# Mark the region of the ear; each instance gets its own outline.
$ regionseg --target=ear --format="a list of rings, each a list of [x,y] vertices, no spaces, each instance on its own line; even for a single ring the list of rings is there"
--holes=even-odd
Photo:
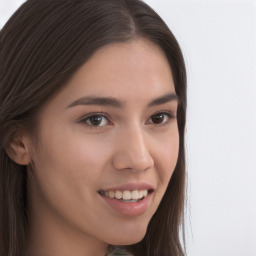
[[[25,136],[26,135],[22,135],[17,137],[16,137],[11,141],[7,147],[5,147],[5,150],[8,156],[16,163],[20,165],[27,165],[29,164],[31,159],[29,151],[30,140],[29,137]]]

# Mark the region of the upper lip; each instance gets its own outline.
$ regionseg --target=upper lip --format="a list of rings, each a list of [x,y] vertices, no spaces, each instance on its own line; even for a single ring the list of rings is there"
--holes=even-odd
[[[118,191],[116,190],[122,191],[129,190],[127,191],[138,190],[154,190],[154,186],[146,182],[142,182],[138,183],[128,183],[119,185],[106,188],[100,190],[107,191]]]

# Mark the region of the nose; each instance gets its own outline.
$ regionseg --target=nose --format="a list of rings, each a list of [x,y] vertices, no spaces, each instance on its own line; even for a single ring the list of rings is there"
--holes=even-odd
[[[116,150],[113,159],[113,164],[115,169],[120,170],[130,170],[134,172],[139,172],[144,171],[153,167],[154,165],[154,161],[150,153],[149,147],[146,142],[145,136],[143,136],[143,132],[141,128],[133,128],[129,131],[125,131],[121,134],[118,135],[121,136],[117,138],[116,146]]]

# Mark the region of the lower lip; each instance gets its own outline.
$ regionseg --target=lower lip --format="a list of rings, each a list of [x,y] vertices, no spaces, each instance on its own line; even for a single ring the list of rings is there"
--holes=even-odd
[[[126,202],[116,199],[111,198],[104,196],[102,196],[105,201],[115,210],[124,215],[131,216],[137,216],[141,215],[146,212],[147,208],[148,208],[151,201],[152,193],[149,194],[141,200],[137,202]]]

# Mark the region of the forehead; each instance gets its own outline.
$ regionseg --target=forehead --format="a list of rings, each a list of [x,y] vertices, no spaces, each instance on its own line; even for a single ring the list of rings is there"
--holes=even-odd
[[[65,105],[83,96],[113,97],[119,99],[124,102],[127,101],[133,102],[144,101],[148,101],[168,93],[175,93],[174,85],[172,76],[172,72],[168,61],[164,53],[159,46],[145,39],[138,39],[124,43],[113,43],[103,47],[94,53],[90,59],[77,71],[69,82],[55,99],[55,102],[61,99],[65,101]]]

